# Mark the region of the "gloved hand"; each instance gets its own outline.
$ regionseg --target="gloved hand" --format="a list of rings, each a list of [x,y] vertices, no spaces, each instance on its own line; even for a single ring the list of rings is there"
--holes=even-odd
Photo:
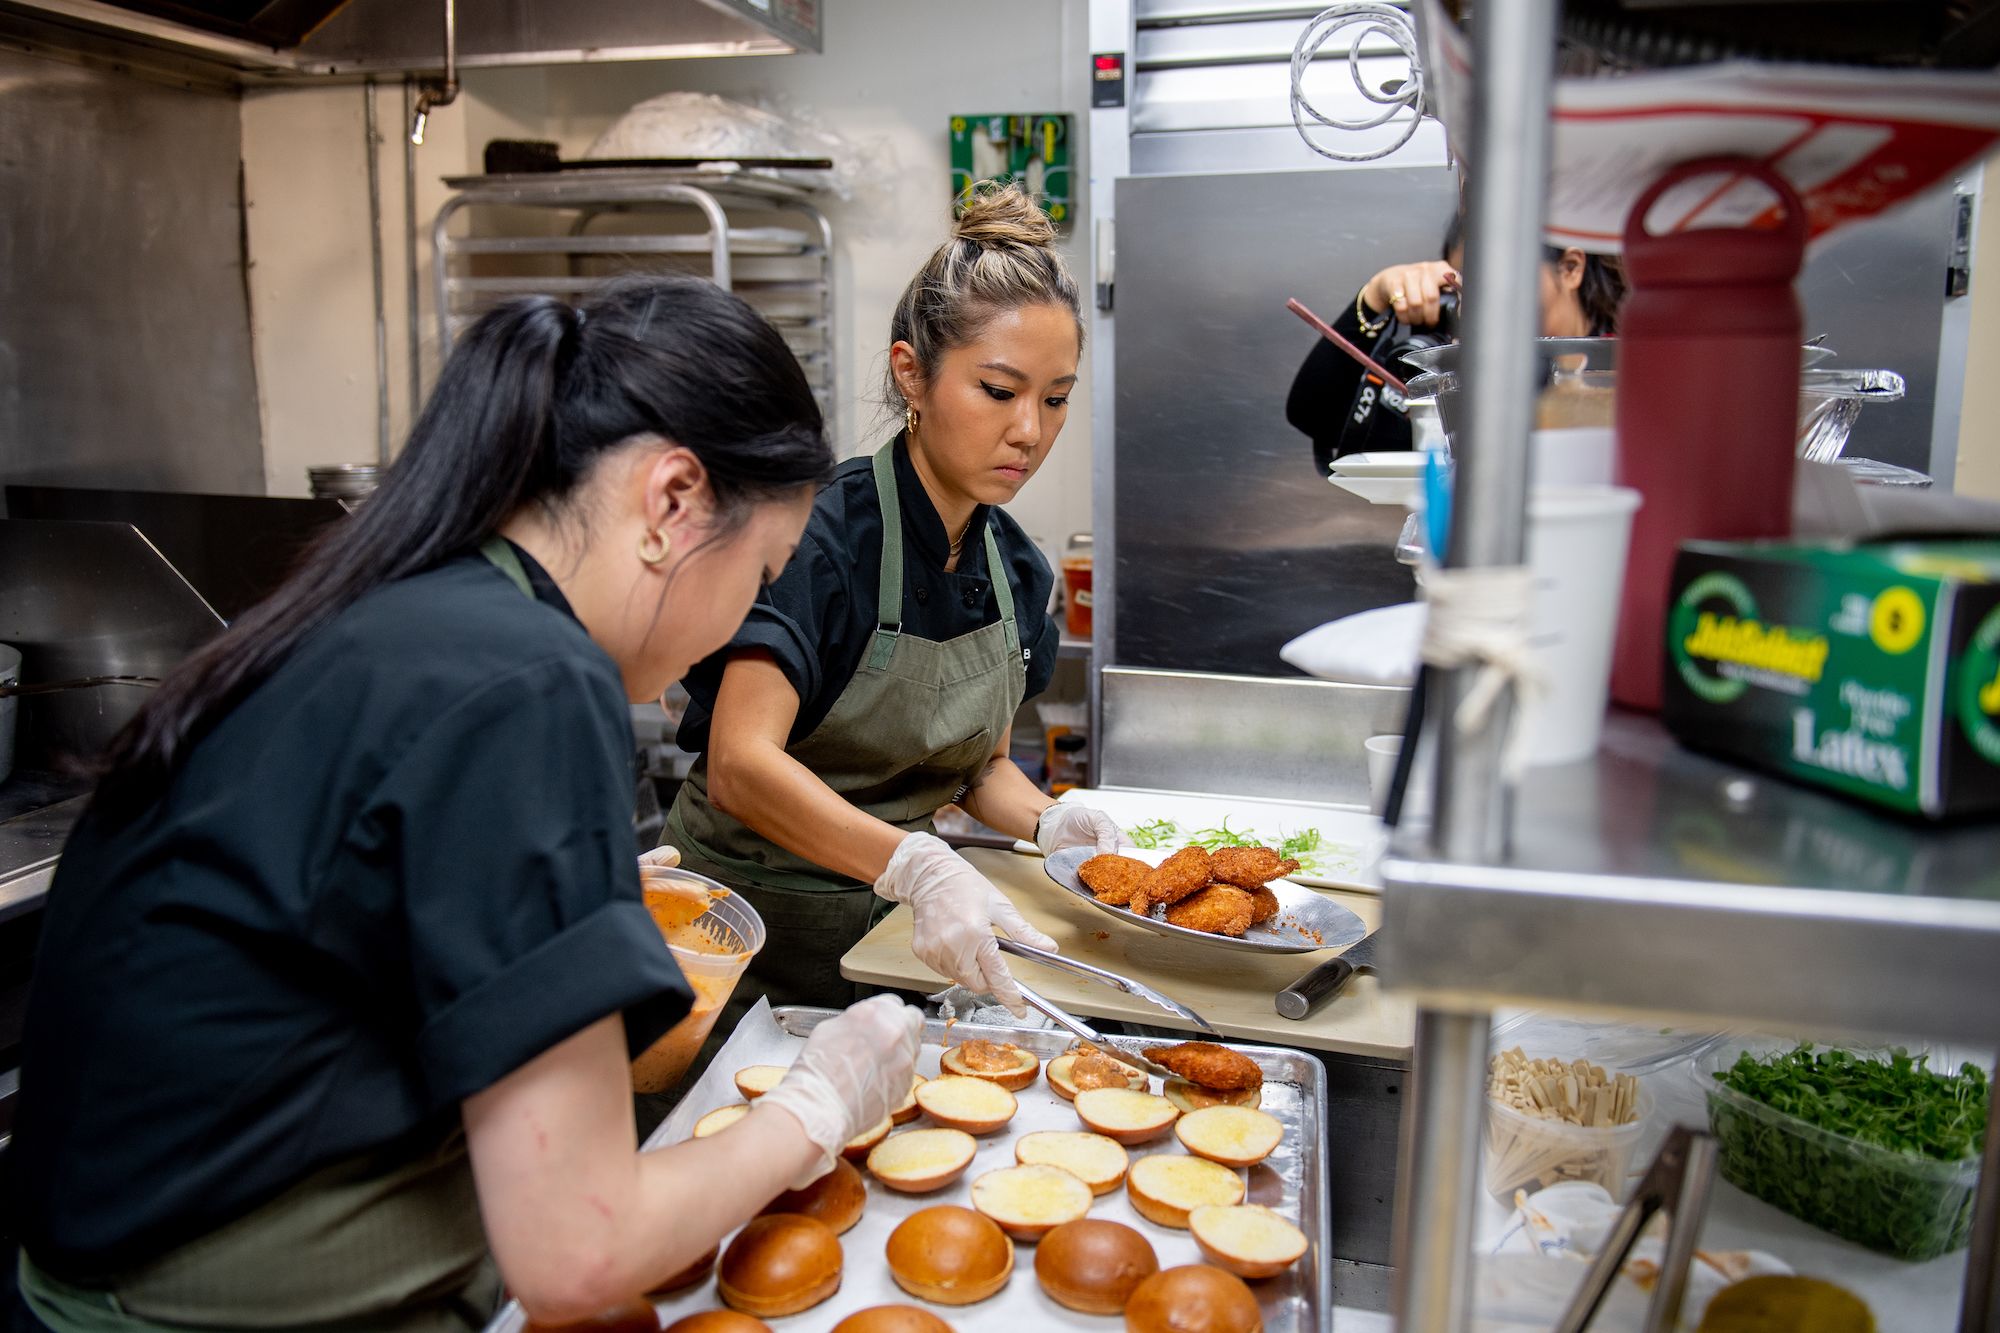
[[[1035,948],[1055,952],[1056,943],[1026,922],[1009,900],[938,837],[912,832],[901,842],[874,888],[879,897],[910,905],[914,914],[912,952],[930,968],[975,992],[989,994],[1019,1017],[1027,1009],[1002,958],[992,931],[996,925],[1011,938]]]
[[[1103,811],[1085,805],[1057,802],[1046,809],[1038,821],[1035,833],[1035,842],[1045,856],[1071,847],[1093,847],[1098,854],[1115,853],[1124,841],[1123,829]]]
[[[679,866],[681,858],[678,849],[670,845],[662,845],[639,856],[638,860],[642,869],[653,866],[672,868]]]
[[[892,996],[879,994],[816,1026],[795,1063],[776,1087],[759,1099],[759,1105],[777,1106],[795,1117],[823,1156],[789,1188],[800,1189],[830,1171],[846,1144],[887,1118],[910,1091],[922,1028],[922,1013]]]

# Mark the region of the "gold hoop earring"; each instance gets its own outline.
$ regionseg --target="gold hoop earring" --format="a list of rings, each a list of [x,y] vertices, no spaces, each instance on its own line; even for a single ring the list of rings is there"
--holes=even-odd
[[[670,540],[661,529],[653,529],[648,532],[639,545],[639,558],[649,566],[656,566],[665,560],[670,550]]]
[[[920,415],[914,405],[906,402],[905,418],[907,435],[913,437],[918,433]]]

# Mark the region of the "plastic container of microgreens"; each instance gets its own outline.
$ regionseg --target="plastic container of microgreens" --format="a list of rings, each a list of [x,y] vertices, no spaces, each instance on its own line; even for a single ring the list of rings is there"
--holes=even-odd
[[[1635,1085],[1631,1119],[1623,1124],[1591,1126],[1571,1123],[1552,1114],[1544,1116],[1520,1110],[1488,1093],[1482,1168],[1486,1190],[1503,1202],[1511,1202],[1519,1189],[1531,1193],[1564,1181],[1585,1181],[1602,1186],[1615,1200],[1623,1201],[1630,1187],[1635,1153],[1645,1135],[1653,1109],[1653,1098],[1643,1085]]]
[[[1723,1179],[1806,1222],[1859,1245],[1909,1261],[1929,1260],[1967,1246],[1981,1161],[1976,1154],[1953,1162],[1862,1141],[1808,1122],[1719,1082],[1716,1076],[1734,1067],[1740,1054],[1767,1055],[1767,1047],[1726,1042],[1698,1057],[1692,1064],[1707,1097],[1710,1127],[1718,1143],[1718,1170]],[[1866,1051],[1861,1058],[1880,1058],[1880,1052]]]

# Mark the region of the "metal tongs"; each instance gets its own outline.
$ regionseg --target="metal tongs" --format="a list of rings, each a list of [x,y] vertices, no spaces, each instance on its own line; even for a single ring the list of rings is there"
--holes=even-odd
[[[1200,1014],[1149,986],[1116,973],[1074,960],[1062,955],[1023,944],[1000,935],[996,941],[1002,951],[1089,980],[1093,980],[1146,1001],[1179,1018],[1202,1032],[1220,1035]]]
[[[1004,952],[1102,983],[1145,1000],[1186,1021],[1204,1033],[1218,1035],[1213,1027],[1195,1011],[1147,986],[1120,975],[1001,937],[998,942]],[[1139,1051],[1125,1049],[1015,977],[1015,983],[1024,1001],[1064,1030],[1124,1064],[1161,1077],[1173,1077],[1172,1071],[1158,1064]]]

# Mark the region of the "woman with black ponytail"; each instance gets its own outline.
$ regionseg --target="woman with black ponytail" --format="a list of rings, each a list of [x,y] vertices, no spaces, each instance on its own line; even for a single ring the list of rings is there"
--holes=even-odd
[[[32,1329],[277,1328],[427,1330],[479,1328],[503,1281],[538,1320],[576,1320],[662,1283],[782,1191],[815,1177],[907,1092],[916,1046],[916,1012],[879,998],[821,1026],[786,1080],[730,1131],[656,1154],[637,1154],[627,1061],[689,1011],[689,992],[642,901],[632,841],[630,701],[651,699],[733,635],[758,589],[785,566],[833,460],[809,385],[779,336],[741,300],[697,281],[644,280],[610,289],[579,308],[540,298],[507,303],[469,329],[380,491],[311,553],[292,580],[167,681],[121,738],[53,883],[26,1027],[22,1103],[9,1164],[22,1279],[14,1326]]]

